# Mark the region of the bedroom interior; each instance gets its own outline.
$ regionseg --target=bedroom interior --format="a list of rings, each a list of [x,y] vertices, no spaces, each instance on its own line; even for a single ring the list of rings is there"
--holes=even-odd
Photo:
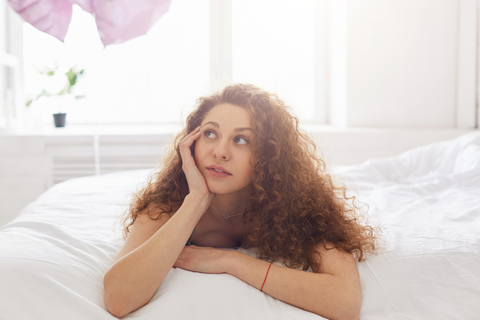
[[[476,319],[480,311],[480,223],[480,174],[479,49],[480,29],[479,0],[393,0],[309,0],[297,5],[286,2],[264,1],[263,7],[252,1],[220,0],[201,0],[194,5],[186,0],[173,0],[168,11],[155,17],[158,27],[175,19],[187,19],[204,10],[202,53],[195,58],[203,65],[196,71],[209,73],[195,92],[217,88],[227,82],[254,81],[285,96],[292,104],[305,102],[308,108],[297,110],[303,127],[316,142],[332,173],[363,201],[369,204],[368,216],[387,230],[384,252],[366,263],[357,263],[362,283],[363,302],[360,319]],[[135,105],[145,116],[117,115],[110,122],[105,114],[116,110],[114,106],[99,108],[104,101],[91,87],[98,85],[86,75],[85,80],[94,83],[87,90],[84,113],[69,111],[65,128],[54,128],[48,102],[28,109],[24,105],[25,95],[34,87],[28,82],[32,50],[41,50],[28,40],[42,33],[30,25],[5,1],[0,6],[0,83],[1,96],[0,113],[0,319],[30,318],[111,319],[103,304],[103,275],[123,243],[116,224],[128,200],[128,196],[140,186],[162,158],[173,134],[179,130],[180,111],[167,115],[167,121],[161,121],[162,112]],[[211,275],[172,269],[150,303],[124,318],[150,319],[152,314],[159,318],[185,318],[211,319],[210,308],[222,306],[217,316],[232,319],[323,319],[317,315],[297,308],[257,291],[229,274]],[[295,39],[294,20],[284,20],[287,11],[312,14],[304,27],[310,38],[269,64],[267,55],[284,50]],[[254,54],[244,49],[248,37],[254,37],[255,31],[260,35],[252,41],[259,45],[258,59],[264,63],[267,76],[247,77],[260,65],[241,61],[241,57],[254,58]],[[136,43],[141,47],[147,36],[138,34],[138,39],[103,40],[104,47],[91,50],[111,54]],[[43,34],[46,40],[59,46],[75,45],[72,28],[63,43],[50,35]],[[277,29],[260,29],[255,23],[270,12]],[[175,93],[169,101],[184,111],[192,100]],[[118,95],[116,103],[132,98],[120,95],[123,88],[118,85],[109,91],[103,86],[104,95]],[[168,88],[181,84],[182,77],[171,75],[173,81],[157,80]],[[78,5],[73,8],[73,22],[82,14],[92,16]],[[193,300],[191,308],[182,308],[178,296]],[[166,27],[152,30],[148,36],[172,31]],[[172,37],[171,50],[186,49]],[[251,31],[242,20],[245,14],[251,14]],[[123,79],[148,76],[133,73],[122,75]],[[158,61],[163,66],[169,62],[171,52]],[[208,281],[209,298],[200,298]],[[283,80],[277,68],[293,78]],[[306,87],[294,93],[285,88]],[[97,47],[102,41],[94,29]],[[254,250],[244,250],[245,254],[255,255]],[[135,60],[131,69],[143,64]],[[271,48],[261,47],[263,39]]]

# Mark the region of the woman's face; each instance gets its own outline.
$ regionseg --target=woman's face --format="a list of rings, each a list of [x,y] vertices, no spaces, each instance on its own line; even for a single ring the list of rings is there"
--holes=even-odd
[[[250,182],[253,170],[252,143],[254,135],[251,129],[251,117],[245,109],[231,104],[222,104],[214,107],[206,114],[201,124],[200,133],[200,138],[196,141],[195,152],[195,161],[198,168],[204,177],[210,191],[217,194],[226,194],[236,192],[245,188]],[[227,171],[227,173],[217,172],[212,168],[216,166],[220,171]]]

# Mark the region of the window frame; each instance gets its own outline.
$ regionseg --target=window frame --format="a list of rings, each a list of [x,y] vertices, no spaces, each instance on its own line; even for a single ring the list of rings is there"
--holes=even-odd
[[[3,2],[0,12],[4,19],[0,19],[1,27],[0,29],[2,42],[0,48],[0,66],[8,68],[4,78],[3,86],[0,89],[1,94],[0,111],[0,117],[5,117],[5,126],[0,128],[1,131],[10,131],[21,125],[21,121],[25,119],[25,110],[22,106],[23,102],[23,69],[22,65],[23,59],[23,21],[12,9],[7,2]],[[12,94],[11,97],[13,101],[12,107],[5,104],[9,90]],[[13,108],[10,110],[7,108]]]

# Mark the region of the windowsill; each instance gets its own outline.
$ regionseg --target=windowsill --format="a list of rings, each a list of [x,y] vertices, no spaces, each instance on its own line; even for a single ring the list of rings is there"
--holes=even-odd
[[[56,128],[52,125],[36,129],[24,130],[26,129],[8,130],[4,130],[0,129],[0,136],[62,136],[105,135],[121,136],[124,135],[172,135],[178,133],[182,128],[183,124],[165,123],[159,123],[157,124],[117,124],[85,125],[67,125],[62,128]],[[475,130],[476,129],[458,128],[433,128],[423,127],[425,128],[413,127],[409,128],[403,127],[344,127],[322,124],[305,124],[300,127],[310,133],[338,133],[343,134],[380,133],[436,133],[434,132],[456,133],[460,134]]]
[[[6,131],[0,131],[0,136],[62,136],[105,135],[162,135],[175,133],[181,130],[180,124],[168,124],[164,123],[162,124],[123,124],[81,125],[71,125],[67,124],[65,127],[57,128],[53,125],[35,129],[25,130],[25,129]]]

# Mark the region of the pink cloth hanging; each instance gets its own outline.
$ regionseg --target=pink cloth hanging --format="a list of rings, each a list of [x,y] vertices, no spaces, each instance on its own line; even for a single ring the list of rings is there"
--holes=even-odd
[[[39,30],[51,35],[63,42],[66,35],[71,20],[73,4],[77,4],[84,10],[94,15],[99,35],[104,46],[115,44],[119,44],[147,33],[155,24],[169,9],[172,0],[8,0],[13,9],[27,22]]]

